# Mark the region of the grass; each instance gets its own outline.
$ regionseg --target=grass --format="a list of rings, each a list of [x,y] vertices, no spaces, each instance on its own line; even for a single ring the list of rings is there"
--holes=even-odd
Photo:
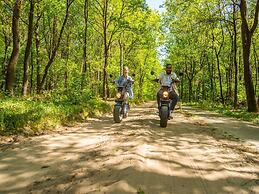
[[[235,110],[230,106],[223,106],[222,104],[218,104],[206,102],[202,102],[198,103],[197,102],[193,102],[191,103],[185,103],[185,105],[192,106],[198,108],[215,112],[226,116],[240,119],[240,120],[252,122],[258,124],[259,124],[259,115],[258,113],[254,113],[246,112],[248,111],[244,108]]]
[[[61,125],[71,122],[76,121],[82,121],[88,117],[98,116],[103,113],[111,111],[112,107],[108,104],[88,94],[83,95],[81,94],[57,94],[53,95],[47,94],[49,95],[30,97],[32,98],[14,98],[4,97],[0,99],[0,135],[7,136],[21,133],[30,135],[43,130],[49,130]]]

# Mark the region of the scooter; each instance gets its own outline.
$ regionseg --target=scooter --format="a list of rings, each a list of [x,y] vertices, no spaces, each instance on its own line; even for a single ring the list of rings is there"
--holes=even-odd
[[[176,82],[178,82],[178,80],[172,80],[172,82],[170,86],[162,86],[160,90],[163,91],[160,93],[159,108],[160,126],[163,127],[167,127],[168,120],[170,120],[171,113],[171,109],[172,99],[171,101],[169,94],[170,96],[170,91],[174,90],[173,84]],[[151,75],[153,75],[155,74],[154,71],[151,71]],[[156,82],[157,82],[157,79],[153,80]]]
[[[117,86],[117,92],[115,98],[115,103],[113,111],[113,116],[115,123],[119,123],[121,122],[123,118],[127,118],[128,117],[129,107],[129,99],[128,88],[135,82],[131,80],[127,80],[126,84],[123,86]]]
[[[172,101],[169,97],[169,92],[170,94],[171,87],[166,86],[162,86],[161,90],[162,90],[160,97],[159,112],[160,122],[160,126],[163,127],[167,127],[167,123],[169,119],[170,120],[171,109],[171,105]]]

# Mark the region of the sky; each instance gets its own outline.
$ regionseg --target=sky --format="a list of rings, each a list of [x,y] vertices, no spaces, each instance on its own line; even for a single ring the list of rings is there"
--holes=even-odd
[[[146,0],[146,2],[149,6],[150,7],[159,11],[160,12],[164,11],[162,10],[164,9],[158,7],[163,4],[164,0]]]
[[[150,8],[157,10],[161,13],[164,11],[164,8],[160,8],[159,6],[163,4],[164,0],[146,0],[146,2]],[[158,57],[161,63],[163,62],[167,55],[166,51],[164,50],[164,46],[161,46],[157,48],[158,53]]]

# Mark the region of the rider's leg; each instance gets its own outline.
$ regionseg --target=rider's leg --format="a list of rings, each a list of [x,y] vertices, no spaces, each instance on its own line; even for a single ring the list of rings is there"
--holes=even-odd
[[[176,105],[179,99],[179,97],[175,92],[171,91],[169,95],[170,95],[170,99],[172,100],[171,106],[171,110],[174,111]]]

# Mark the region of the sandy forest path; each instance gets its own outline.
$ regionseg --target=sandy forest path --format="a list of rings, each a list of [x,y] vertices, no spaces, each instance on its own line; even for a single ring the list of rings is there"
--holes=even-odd
[[[247,123],[219,117],[208,113],[185,107],[183,112],[177,111],[174,115],[174,119],[170,121],[167,128],[159,128],[159,119],[155,112],[154,103],[148,103],[141,106],[135,107],[130,111],[130,116],[120,124],[113,123],[112,115],[106,115],[99,119],[89,119],[86,123],[79,124],[75,127],[67,128],[61,133],[40,136],[31,138],[0,148],[0,193],[116,193],[121,194],[125,193],[156,194],[188,194],[239,193],[246,194],[259,193],[259,158],[258,151],[254,145],[228,133],[228,128],[231,132],[238,127],[248,131],[254,131],[252,141],[257,142],[259,130],[258,126]]]

